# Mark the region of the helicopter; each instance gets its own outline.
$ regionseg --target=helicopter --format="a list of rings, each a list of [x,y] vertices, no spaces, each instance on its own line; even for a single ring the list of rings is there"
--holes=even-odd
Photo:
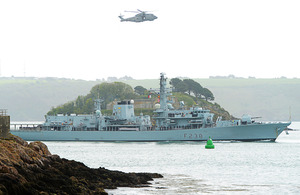
[[[123,16],[121,15],[118,17],[122,20],[119,21],[123,22],[125,21],[132,22],[137,22],[152,21],[156,19],[158,19],[156,18],[158,17],[153,14],[146,13],[150,11],[142,11],[138,9],[136,10],[138,11],[124,11],[127,12],[139,13],[135,15],[135,16],[127,18],[123,18]]]

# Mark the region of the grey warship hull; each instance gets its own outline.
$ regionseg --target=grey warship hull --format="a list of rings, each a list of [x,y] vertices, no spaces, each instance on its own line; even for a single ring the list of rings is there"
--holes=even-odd
[[[116,141],[148,142],[159,141],[206,141],[210,136],[213,140],[235,141],[252,141],[267,140],[274,141],[290,123],[267,123],[265,124],[260,124],[246,125],[227,127],[217,127],[194,129],[190,129],[151,131],[69,131],[37,130],[21,130],[11,131],[11,133],[29,141],[105,141],[109,142]]]

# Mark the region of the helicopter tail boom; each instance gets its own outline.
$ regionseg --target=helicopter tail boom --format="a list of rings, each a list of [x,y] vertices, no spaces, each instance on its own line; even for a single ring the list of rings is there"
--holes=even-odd
[[[121,19],[121,23],[122,22],[126,19],[124,19],[122,14],[121,13],[118,17]]]

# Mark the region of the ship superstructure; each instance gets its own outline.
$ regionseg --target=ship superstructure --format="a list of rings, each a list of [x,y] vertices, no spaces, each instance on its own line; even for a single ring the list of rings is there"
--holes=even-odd
[[[156,120],[156,130],[185,129],[198,129],[202,128],[213,127],[213,118],[214,114],[213,114],[208,110],[204,110],[198,107],[191,107],[190,110],[183,110],[184,102],[180,102],[180,109],[176,109],[172,106],[171,101],[168,101],[168,96],[172,95],[170,90],[166,86],[166,80],[165,75],[161,72],[160,85],[160,106],[154,111],[157,115],[153,118]]]
[[[134,100],[126,101],[121,101],[114,105],[113,108],[112,116],[105,116],[101,114],[100,98],[95,101],[95,113],[91,115],[78,115],[74,114],[66,115],[61,114],[53,116],[46,116],[46,120],[42,127],[43,130],[66,131],[135,131],[150,130],[151,126],[150,116],[143,116],[142,114],[139,116],[135,116],[134,111]]]

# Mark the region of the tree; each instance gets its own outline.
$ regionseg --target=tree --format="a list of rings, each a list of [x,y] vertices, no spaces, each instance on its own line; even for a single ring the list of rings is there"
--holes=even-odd
[[[196,98],[200,98],[203,96],[207,101],[210,100],[210,101],[214,100],[214,96],[212,92],[208,89],[207,88],[203,88],[199,83],[191,79],[187,79],[181,80],[178,78],[173,78],[172,80],[171,78],[170,84],[173,86],[174,90],[172,91],[176,92],[187,93],[190,95],[193,94]]]
[[[178,88],[180,84],[182,81],[181,79],[177,78],[172,78],[169,83],[171,86],[172,84],[173,90],[174,92],[178,92]]]
[[[139,94],[140,95],[145,95],[145,94],[147,90],[147,89],[141,86],[136,86],[134,89],[135,93]]]
[[[88,113],[86,114],[91,113],[94,111],[94,102],[92,98],[88,98],[87,100],[86,98],[85,104],[84,104],[82,112],[84,113]]]
[[[47,113],[50,114],[69,114],[73,113],[80,114],[86,113],[87,114],[92,113],[94,110],[94,104],[93,100],[94,100],[99,98],[103,100],[102,105],[105,108],[107,104],[115,100],[132,99],[134,99],[136,96],[133,91],[132,87],[124,83],[119,82],[115,82],[113,83],[105,83],[99,84],[95,86],[91,89],[90,93],[85,96],[78,96],[76,100],[69,102],[57,107],[58,108],[51,108],[53,109]]]
[[[207,88],[203,88],[203,94],[201,94],[205,97],[206,101],[213,101],[214,100],[214,96],[212,92],[208,89]]]
[[[176,91],[179,92],[183,93],[187,92],[188,88],[188,84],[185,82],[182,81],[180,82],[176,85]]]
[[[85,97],[83,96],[78,96],[76,100],[75,101],[75,106],[79,108],[82,108],[85,102]]]
[[[112,83],[104,83],[97,85],[92,88],[90,92],[87,96],[94,99],[99,98],[103,100],[102,106],[103,105],[105,108],[107,104],[115,100],[132,99],[136,98],[135,97],[134,91],[130,85],[120,82],[114,82]]]
[[[200,98],[203,93],[203,87],[197,82],[193,81],[192,86],[192,91],[196,98]]]
[[[197,82],[191,79],[184,79],[183,82],[186,83],[187,88],[186,89],[186,90],[190,96],[192,92],[195,96],[196,97],[200,97],[201,95],[202,89],[203,89],[201,85]]]

